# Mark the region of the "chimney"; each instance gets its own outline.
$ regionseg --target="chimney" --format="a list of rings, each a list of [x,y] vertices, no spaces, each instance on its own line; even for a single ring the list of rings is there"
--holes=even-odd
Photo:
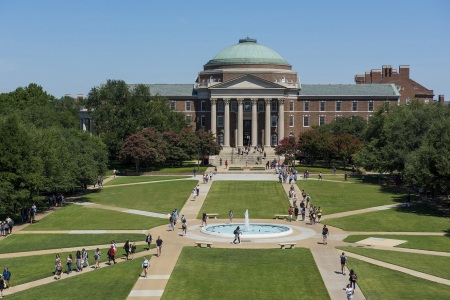
[[[71,98],[72,97],[71,94],[65,94],[64,97],[70,97]]]
[[[378,69],[372,69],[371,72],[372,83],[378,83],[382,78],[382,70]]]
[[[444,95],[439,95],[438,98],[438,102],[442,104],[444,104],[445,99],[444,101]]]
[[[364,83],[372,83],[371,79],[371,75],[370,72],[365,72],[365,78]]]
[[[84,95],[82,94],[77,94],[77,100],[79,101],[84,99]]]
[[[401,77],[409,79],[410,77],[410,69],[409,65],[400,65],[399,68],[399,73]]]

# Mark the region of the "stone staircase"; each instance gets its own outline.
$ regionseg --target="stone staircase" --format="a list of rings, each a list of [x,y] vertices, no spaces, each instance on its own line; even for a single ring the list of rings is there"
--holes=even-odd
[[[254,152],[253,149],[247,154],[238,155],[237,148],[231,147],[227,147],[222,150],[219,155],[210,157],[209,162],[212,165],[216,166],[220,166],[220,159],[222,159],[222,164],[224,167],[226,159],[229,166],[254,167],[265,166],[267,160],[271,161],[280,159],[281,156],[275,155],[274,149],[270,147],[265,149],[266,154],[266,158],[264,158],[264,154],[257,151]]]

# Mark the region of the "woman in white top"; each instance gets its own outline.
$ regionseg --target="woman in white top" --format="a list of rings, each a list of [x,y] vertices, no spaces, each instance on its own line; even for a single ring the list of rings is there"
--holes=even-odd
[[[346,291],[347,299],[352,299],[353,297],[354,290],[353,289],[350,284],[347,284],[346,288],[343,289]]]
[[[144,271],[144,277],[147,278],[147,274],[149,265],[149,262],[147,258],[145,257],[144,256],[144,260],[142,264],[142,267]]]

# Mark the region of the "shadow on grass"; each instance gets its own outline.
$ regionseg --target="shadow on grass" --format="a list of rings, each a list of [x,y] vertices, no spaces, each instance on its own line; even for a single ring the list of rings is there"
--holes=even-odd
[[[417,215],[428,216],[440,217],[444,218],[448,218],[443,212],[429,205],[420,203],[418,203],[409,207],[403,206],[397,207],[396,210],[397,212],[406,213],[412,213]],[[447,234],[450,234],[450,228],[447,232]]]

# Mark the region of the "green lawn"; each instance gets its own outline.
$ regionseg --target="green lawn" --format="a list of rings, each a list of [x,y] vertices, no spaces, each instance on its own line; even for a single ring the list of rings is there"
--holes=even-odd
[[[427,236],[419,235],[415,236],[407,235],[351,235],[344,239],[345,242],[354,243],[365,239],[370,237],[379,238],[395,239],[404,240],[408,241],[395,247],[402,248],[417,249],[433,251],[450,252],[450,237],[446,236]]]
[[[26,227],[22,230],[30,231],[41,230],[113,230],[132,229],[136,230],[141,229],[147,229],[162,225],[167,223],[167,220],[163,219],[143,216],[113,211],[86,207],[73,204],[71,205],[67,205],[40,220],[35,224]]]
[[[229,209],[233,210],[235,218],[244,218],[245,210],[248,209],[250,218],[273,218],[273,214],[287,214],[289,207],[289,203],[287,195],[280,184],[276,182],[266,181],[217,181],[212,184],[199,215],[200,218],[203,211],[211,213],[218,213],[220,218],[228,218]]]
[[[334,179],[334,176],[325,176],[325,181],[313,180],[298,180],[297,184],[301,191],[304,189],[306,193],[310,195],[313,206],[314,205],[320,206],[323,210],[324,215],[372,207],[406,201],[406,194],[401,190],[397,188],[382,187],[378,185],[355,183],[346,183],[326,181],[326,179]]]
[[[121,248],[127,239],[132,242],[145,241],[145,235],[135,234],[15,234],[0,241],[0,253],[8,253],[21,252],[63,248],[78,247],[109,244],[113,239]]]
[[[191,176],[117,176],[117,177],[108,182],[104,184],[104,186],[113,185],[127,184],[131,183],[152,182],[157,181],[174,180],[178,179],[191,178]]]
[[[378,260],[421,272],[450,280],[450,272],[448,271],[450,268],[450,259],[449,257],[400,252],[396,251],[383,250],[349,247],[339,247],[339,249],[361,255]]]
[[[347,231],[356,231],[389,232],[447,232],[450,228],[449,218],[431,210],[424,206],[416,205],[410,208],[392,209],[366,213],[344,217],[336,219],[325,220],[322,223],[343,229]]]
[[[190,195],[197,182],[192,180],[178,180],[180,181],[161,182],[138,185],[120,186],[101,189],[94,193],[88,195],[82,200],[119,207],[162,213],[167,213],[171,212],[176,208],[181,209]]]
[[[185,247],[182,252],[163,294],[162,299],[246,299],[329,299],[327,291],[309,250],[300,248],[291,250],[282,251],[278,249],[201,249],[190,247]],[[300,266],[297,273],[295,268],[290,269],[294,264]]]
[[[53,299],[57,300],[64,299],[107,299],[112,300],[116,299],[121,300],[126,299],[135,283],[141,271],[141,267],[142,259],[135,259],[118,264],[106,267],[84,274],[78,276],[70,277],[66,279],[57,281],[44,285],[33,288],[7,296],[8,299]],[[53,259],[48,262],[47,271],[53,270]],[[14,280],[14,273],[11,278]],[[64,278],[66,275],[62,275]]]
[[[403,300],[430,299],[448,299],[450,292],[450,286],[445,285],[422,279],[403,273],[378,266],[358,260],[353,258],[349,258],[348,263],[349,268],[353,268],[358,276],[358,285],[356,294],[361,288],[367,300],[373,299],[394,300],[402,299]],[[345,294],[343,290],[341,299],[345,299]]]

